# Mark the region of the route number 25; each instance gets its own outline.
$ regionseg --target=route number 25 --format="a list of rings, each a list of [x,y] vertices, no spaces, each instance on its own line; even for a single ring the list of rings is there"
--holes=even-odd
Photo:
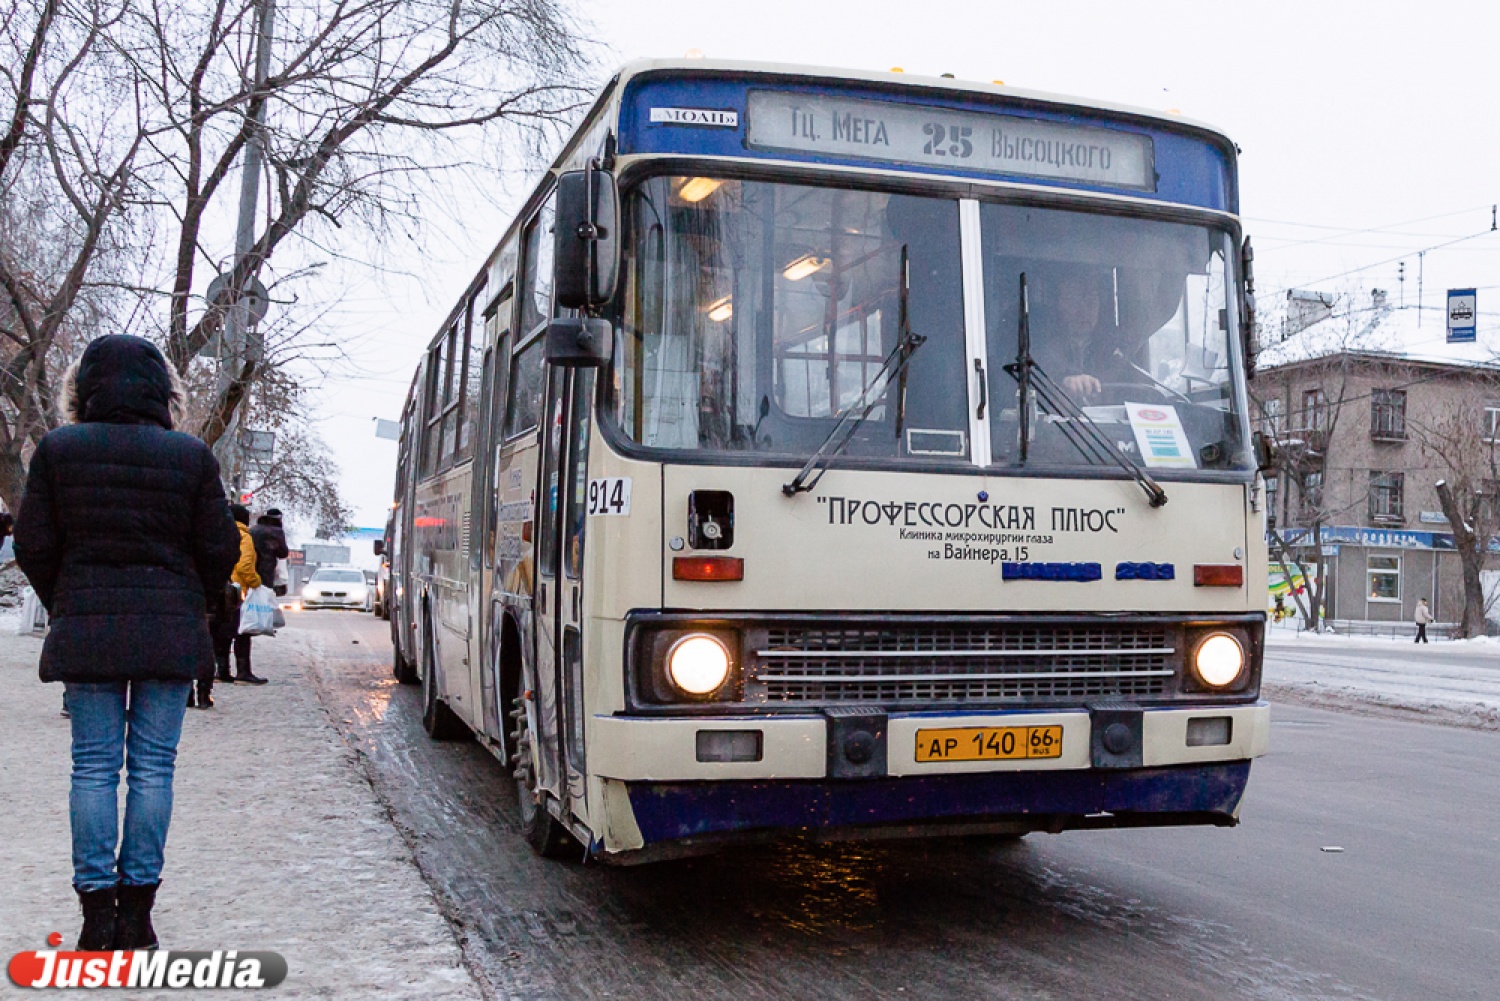
[[[587,504],[587,513],[591,516],[621,516],[630,514],[631,478],[610,478],[591,479],[588,485]]]
[[[938,123],[928,122],[923,125],[923,133],[930,137],[923,150],[924,154],[934,156],[950,156],[958,158],[968,158],[973,154],[972,135],[972,127],[964,126],[948,126]]]

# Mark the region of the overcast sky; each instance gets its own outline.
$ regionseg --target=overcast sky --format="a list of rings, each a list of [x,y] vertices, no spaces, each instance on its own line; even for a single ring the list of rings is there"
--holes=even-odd
[[[874,0],[758,0],[754,3],[699,0],[620,0],[582,5],[601,44],[601,74],[627,58],[680,56],[693,48],[715,57],[940,74],[1176,111],[1223,128],[1240,146],[1242,213],[1257,250],[1257,279],[1263,305],[1295,286],[1350,293],[1362,304],[1374,286],[1416,308],[1420,250],[1424,290],[1423,338],[1442,343],[1445,289],[1478,286],[1481,340],[1500,331],[1500,232],[1491,232],[1491,205],[1500,199],[1500,124],[1493,110],[1499,87],[1493,48],[1500,35],[1500,6],[1435,2],[1080,3],[937,0],[897,3]],[[415,277],[360,281],[333,317],[335,336],[349,340],[358,374],[336,379],[322,393],[323,430],[344,471],[344,485],[360,526],[383,526],[391,495],[396,445],[373,437],[373,417],[397,418],[415,362],[439,322],[499,236],[510,201],[525,192],[514,178],[464,202],[464,225],[439,225],[395,255]],[[1406,261],[1404,291],[1397,278],[1400,260]]]

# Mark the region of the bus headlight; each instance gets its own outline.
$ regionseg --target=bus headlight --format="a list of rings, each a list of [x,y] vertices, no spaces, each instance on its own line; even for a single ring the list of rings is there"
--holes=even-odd
[[[730,652],[718,638],[704,634],[691,634],[676,641],[669,650],[666,659],[666,673],[673,684],[682,692],[690,696],[699,697],[710,695],[722,687],[728,679],[731,667]]]
[[[1244,648],[1236,638],[1226,633],[1214,633],[1200,642],[1193,654],[1193,669],[1199,680],[1208,687],[1221,689],[1231,685],[1241,676],[1246,660]]]

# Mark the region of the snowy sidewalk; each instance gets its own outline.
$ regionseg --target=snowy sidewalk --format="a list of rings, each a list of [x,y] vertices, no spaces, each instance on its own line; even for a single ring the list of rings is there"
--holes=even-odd
[[[1302,633],[1276,628],[1268,630],[1264,682],[1269,695],[1315,705],[1382,710],[1442,723],[1500,730],[1500,646],[1493,637],[1415,645],[1410,637],[1393,639]]]
[[[214,711],[188,711],[178,757],[174,814],[155,922],[164,947],[176,950],[259,949],[280,952],[290,964],[287,980],[268,995],[281,997],[453,999],[480,998],[449,927],[351,752],[330,724],[302,666],[318,655],[321,638],[294,625],[276,638],[255,640],[256,671],[272,680],[262,688],[216,685]],[[58,715],[63,687],[36,680],[40,639],[13,636],[13,619],[6,615],[0,638],[0,867],[6,883],[0,895],[0,953],[6,961],[19,950],[44,948],[48,932],[61,931],[70,949],[81,923],[71,880],[68,814],[69,722]]]

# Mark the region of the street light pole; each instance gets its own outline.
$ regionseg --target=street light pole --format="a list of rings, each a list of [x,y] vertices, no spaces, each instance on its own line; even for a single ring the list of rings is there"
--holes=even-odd
[[[255,114],[255,126],[245,149],[236,231],[234,266],[248,256],[254,241],[261,167],[265,152],[264,134],[268,102],[263,100]],[[260,361],[259,343],[253,343],[251,308],[248,295],[242,294],[228,312],[220,341],[219,393],[223,394],[240,375],[247,360]],[[216,447],[222,471],[231,488],[231,496],[237,503],[244,487],[243,456],[239,441],[241,418],[246,402],[242,400],[229,419]],[[269,71],[275,9],[274,0],[254,0],[257,14],[257,43],[253,95],[263,90]]]

